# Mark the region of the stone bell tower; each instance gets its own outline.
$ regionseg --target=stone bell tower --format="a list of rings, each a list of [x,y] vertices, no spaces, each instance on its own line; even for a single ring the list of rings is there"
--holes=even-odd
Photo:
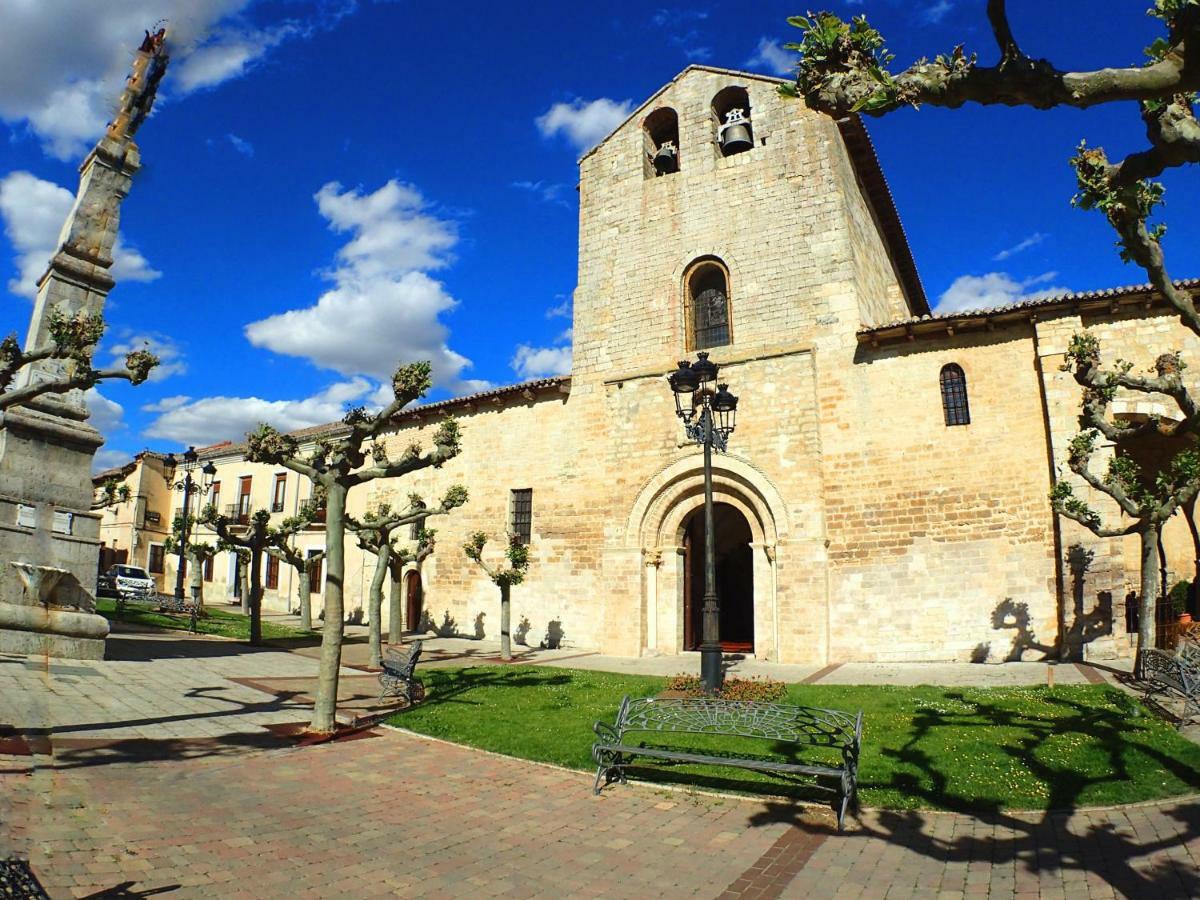
[[[102,657],[107,624],[93,612],[99,545],[99,516],[92,512],[91,460],[104,438],[87,422],[88,412],[81,390],[44,395],[0,413],[0,652],[43,653],[54,656]],[[115,282],[110,273],[121,204],[141,163],[134,136],[148,115],[169,60],[163,30],[147,35],[136,54],[116,111],[102,138],[83,161],[77,197],[60,235],[58,247],[39,286],[25,348],[28,352],[49,345],[51,313],[99,315]],[[73,361],[50,359],[30,364],[18,375],[18,387],[69,376]]]

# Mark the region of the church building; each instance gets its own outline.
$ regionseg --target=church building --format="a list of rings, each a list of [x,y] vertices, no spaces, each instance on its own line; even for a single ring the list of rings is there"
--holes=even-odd
[[[352,515],[385,501],[404,507],[412,490],[431,500],[459,481],[471,492],[467,505],[435,520],[437,550],[402,578],[405,628],[497,637],[499,592],[460,549],[471,532],[487,531],[497,560],[507,532],[529,544],[531,564],[527,579],[512,592],[516,638],[631,656],[680,653],[697,648],[704,565],[702,448],[686,439],[665,375],[706,350],[740,403],[727,452],[713,454],[717,574],[724,648],[764,660],[801,664],[870,661],[1035,659],[1067,651],[1095,657],[1131,654],[1138,558],[1136,540],[1098,539],[1052,513],[1047,494],[1077,426],[1079,388],[1060,368],[1070,335],[1087,328],[1101,336],[1105,353],[1147,366],[1165,349],[1200,357],[1164,302],[1143,286],[1077,294],[969,313],[931,314],[898,214],[867,134],[859,120],[834,121],[778,94],[779,79],[693,65],[657,92],[580,161],[579,271],[574,300],[574,360],[571,374],[405,410],[384,443],[394,455],[415,441],[426,444],[446,414],[461,423],[462,454],[442,468],[358,488],[349,497]],[[218,467],[218,502],[291,514],[311,488],[293,473],[245,462],[237,444],[202,451]],[[1182,515],[1165,541],[1169,578],[1191,578],[1197,553]],[[347,608],[364,607],[374,560],[347,540]],[[267,608],[295,607],[297,573],[268,571]],[[221,553],[207,576],[210,603],[231,591],[237,562]],[[1113,405],[1118,415],[1173,414],[1141,399]],[[324,546],[319,524],[305,538],[314,553]],[[335,425],[305,431],[310,440],[338,430]],[[310,584],[319,611],[320,577]]]

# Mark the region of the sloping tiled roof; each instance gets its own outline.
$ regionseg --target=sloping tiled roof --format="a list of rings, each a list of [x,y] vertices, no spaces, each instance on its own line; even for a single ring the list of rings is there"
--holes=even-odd
[[[1040,312],[1076,311],[1081,312],[1115,311],[1120,305],[1147,304],[1166,304],[1150,283],[1055,295],[1002,306],[940,314],[921,315],[859,330],[857,334],[859,342],[876,345],[882,342],[903,338],[911,339],[923,335],[943,335],[978,329],[994,329],[997,325],[1029,320]],[[1200,277],[1174,281],[1176,287],[1183,290],[1200,290]]]
[[[498,400],[516,394],[526,394],[530,400],[537,393],[550,388],[557,388],[565,392],[569,387],[571,381],[570,376],[556,376],[491,389],[405,409],[395,416],[392,421],[397,424],[420,420],[423,416],[447,413],[493,399]],[[338,421],[290,431],[288,435],[302,442],[343,435],[350,430],[343,422]],[[235,443],[226,441],[197,451],[202,458],[212,458],[244,454],[246,446],[244,442]]]

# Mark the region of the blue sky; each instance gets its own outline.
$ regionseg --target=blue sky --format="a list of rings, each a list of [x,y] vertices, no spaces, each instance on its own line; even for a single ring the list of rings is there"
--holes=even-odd
[[[176,50],[155,114],[139,135],[144,165],[123,208],[117,285],[106,309],[111,328],[99,358],[148,341],[166,360],[156,380],[140,387],[104,385],[92,414],[109,439],[98,460],[109,465],[146,446],[167,449],[237,437],[260,418],[286,428],[333,420],[345,404],[369,403],[397,359],[433,357],[440,396],[562,371],[570,359],[569,299],[575,285],[577,240],[576,159],[582,150],[692,61],[772,73],[786,61],[777,45],[796,36],[784,19],[805,9],[792,3],[602,4],[581,15],[549,2],[432,4],[365,0],[123,0],[8,0],[0,15],[0,217],[0,333],[26,331],[31,280],[40,275],[76,182],[78,161],[98,135],[143,28],[170,19]],[[1042,291],[1084,290],[1145,280],[1119,261],[1103,218],[1070,209],[1073,179],[1065,160],[1082,137],[1119,155],[1143,145],[1137,110],[1124,105],[1095,110],[923,109],[868,122],[930,299],[945,309],[1010,301]],[[1134,63],[1160,30],[1137,3],[1009,3],[1014,30],[1026,49],[1068,69]],[[829,2],[840,13],[865,12],[886,36],[900,63],[946,51],[960,41],[994,59],[982,0]],[[1195,179],[1167,178],[1168,260],[1176,277],[1199,275],[1194,249],[1200,242]]]

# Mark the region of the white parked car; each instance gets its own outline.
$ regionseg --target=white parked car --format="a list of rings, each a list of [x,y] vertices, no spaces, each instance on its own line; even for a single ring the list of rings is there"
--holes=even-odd
[[[144,568],[129,565],[120,564],[111,566],[107,573],[99,577],[97,594],[107,594],[116,596],[123,600],[148,598],[155,593],[155,582]]]

